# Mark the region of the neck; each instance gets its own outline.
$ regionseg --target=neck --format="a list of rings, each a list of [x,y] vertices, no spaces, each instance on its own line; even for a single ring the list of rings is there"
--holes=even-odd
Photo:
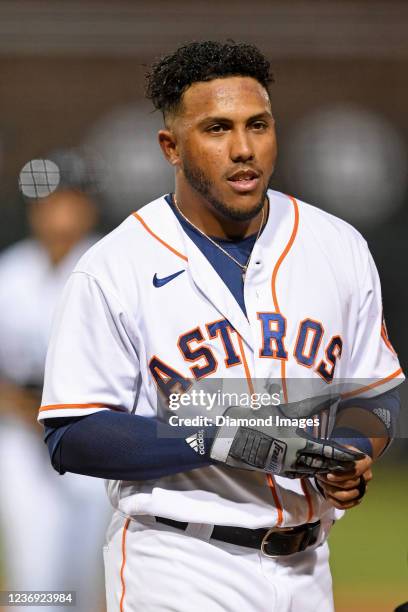
[[[223,216],[200,194],[176,183],[175,200],[179,209],[187,219],[204,233],[209,236],[217,238],[233,240],[241,239],[256,233],[260,228],[262,222],[262,218],[266,219],[268,210],[268,199],[265,198],[263,209],[252,219],[244,221],[239,221],[228,219]]]
[[[48,242],[43,241],[42,243],[47,253],[51,265],[55,267],[65,258],[75,245],[77,243],[66,243],[56,242],[52,241]]]

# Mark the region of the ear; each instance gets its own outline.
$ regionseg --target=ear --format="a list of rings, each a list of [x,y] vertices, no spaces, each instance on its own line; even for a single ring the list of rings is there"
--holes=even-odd
[[[174,166],[177,165],[180,160],[178,152],[177,141],[176,137],[173,131],[167,129],[163,129],[158,132],[158,140],[161,148],[165,157],[170,164]]]

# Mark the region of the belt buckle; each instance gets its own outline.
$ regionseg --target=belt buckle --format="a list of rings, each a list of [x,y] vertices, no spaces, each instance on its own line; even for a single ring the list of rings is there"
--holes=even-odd
[[[267,531],[262,540],[261,545],[261,553],[265,556],[269,558],[279,558],[283,555],[274,554],[270,554],[266,552],[265,548],[268,542],[268,538],[272,533],[279,532],[289,532],[293,531],[293,527],[281,528],[280,528],[276,526]]]

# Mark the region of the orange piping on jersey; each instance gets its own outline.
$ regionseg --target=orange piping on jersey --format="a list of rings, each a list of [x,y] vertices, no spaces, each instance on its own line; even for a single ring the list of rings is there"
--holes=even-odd
[[[271,287],[272,295],[275,311],[280,314],[281,314],[277,297],[276,288],[276,280],[279,269],[283,261],[289,252],[293,244],[297,234],[299,222],[299,211],[297,202],[295,198],[291,196],[288,196],[293,204],[295,218],[291,235],[287,244],[276,263],[272,274]],[[281,361],[281,372],[282,386],[285,402],[288,402],[288,397],[286,381],[286,365],[285,361]]]
[[[290,250],[296,237],[298,229],[299,221],[299,214],[298,205],[296,199],[291,196],[288,196],[293,204],[295,217],[293,229],[289,240],[285,248],[281,254],[277,262],[273,271],[272,278],[272,294],[275,310],[280,314],[276,291],[276,279],[279,268],[285,258]]]
[[[382,323],[381,328],[381,336],[386,345],[391,352],[395,355],[397,355],[397,354],[391,342],[388,337],[387,331],[384,323]]]
[[[352,391],[341,394],[341,399],[347,399],[353,397],[383,384],[393,379],[402,373],[402,368],[400,368],[394,372],[390,375],[382,379],[371,384]]]
[[[288,196],[292,203],[294,211],[294,222],[292,232],[288,242],[275,265],[272,275],[271,286],[272,295],[275,311],[280,314],[281,314],[277,297],[276,284],[277,275],[280,267],[283,261],[289,252],[295,240],[298,231],[299,221],[299,211],[297,202],[295,198],[291,196]],[[281,361],[281,375],[282,389],[285,403],[288,403],[288,393],[286,379],[286,361]],[[308,491],[303,489],[308,505],[308,516],[313,516],[313,507],[311,497]],[[272,475],[268,480],[270,486],[276,503],[277,494]],[[283,522],[283,513],[281,508],[281,515],[278,514],[278,518],[277,527]]]
[[[283,523],[283,511],[281,502],[277,493],[275,484],[272,474],[266,474],[269,487],[270,487],[274,501],[276,509],[277,509],[278,517],[276,525],[279,526]],[[241,355],[241,359],[243,364],[249,389],[251,394],[254,394],[254,388],[246,357],[242,340],[241,336],[237,333],[239,347]]]
[[[311,522],[312,517],[314,512],[313,508],[312,499],[309,491],[307,485],[307,481],[304,479],[300,479],[302,489],[307,501],[308,507],[308,514],[306,523],[307,522]]]
[[[288,403],[288,395],[286,379],[286,363],[285,361],[281,361],[281,375],[282,389],[285,403]]]
[[[126,591],[126,587],[124,577],[124,572],[126,561],[126,536],[130,521],[129,517],[124,524],[122,535],[122,563],[120,572],[120,576],[122,588],[122,592],[120,602],[120,612],[123,612],[124,608],[123,607],[124,599]]]
[[[39,412],[52,410],[67,409],[74,409],[103,408],[107,408],[109,409],[123,412],[125,409],[118,407],[109,405],[101,403],[87,403],[85,404],[66,404],[46,405],[42,406],[39,410]]]
[[[175,249],[167,243],[151,230],[146,223],[142,218],[137,212],[134,212],[133,215],[143,226],[149,234],[153,237],[173,253],[185,261],[188,261],[188,257],[184,255]]]
[[[272,474],[268,473],[267,476],[267,480],[272,493],[272,495],[274,500],[278,515],[276,523],[276,526],[281,526],[283,522],[283,511],[282,506],[277,493],[276,486],[274,479]]]
[[[251,395],[255,393],[254,388],[246,357],[242,340],[241,335],[240,337],[239,333],[237,334],[239,347],[241,355],[241,360],[243,364],[247,381],[248,385]]]

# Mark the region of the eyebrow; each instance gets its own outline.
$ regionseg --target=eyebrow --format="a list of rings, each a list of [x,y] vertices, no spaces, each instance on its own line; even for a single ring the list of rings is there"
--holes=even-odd
[[[213,123],[226,123],[230,124],[234,122],[230,118],[221,116],[209,116],[201,120],[198,125],[201,126],[207,125]],[[250,117],[246,120],[246,123],[253,121],[264,119],[274,119],[271,113],[267,111],[262,112],[257,114]]]

